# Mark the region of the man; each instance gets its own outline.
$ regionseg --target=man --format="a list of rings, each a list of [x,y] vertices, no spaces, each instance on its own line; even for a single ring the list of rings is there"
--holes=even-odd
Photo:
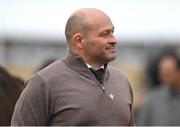
[[[159,78],[163,86],[162,86],[151,94],[144,105],[140,111],[137,123],[140,125],[147,126],[145,125],[154,126],[172,126],[176,125],[179,126],[180,124],[180,108],[179,110],[180,104],[180,61],[177,55],[173,53],[169,53],[164,55],[163,56],[160,60],[158,68],[159,68]]]
[[[100,10],[91,8],[79,9],[71,15],[66,24],[65,33],[69,48],[68,56],[64,60],[56,62],[39,72],[37,74],[27,81],[27,85],[23,93],[17,103],[12,120],[12,125],[89,125],[134,125],[133,110],[132,108],[133,104],[133,97],[131,88],[127,79],[118,71],[110,67],[107,67],[107,63],[115,59],[116,55],[115,51],[116,39],[113,34],[114,27],[109,17]]]

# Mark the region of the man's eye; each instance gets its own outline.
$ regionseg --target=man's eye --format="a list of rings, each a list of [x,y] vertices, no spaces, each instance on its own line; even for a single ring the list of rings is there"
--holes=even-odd
[[[110,33],[107,32],[102,34],[104,35],[102,36],[106,36]]]

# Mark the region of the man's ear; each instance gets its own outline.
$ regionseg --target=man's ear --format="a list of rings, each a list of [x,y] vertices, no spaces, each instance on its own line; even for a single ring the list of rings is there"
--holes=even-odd
[[[83,36],[79,33],[75,34],[74,34],[73,38],[72,38],[75,43],[76,46],[80,48],[83,48],[84,47],[84,43]]]

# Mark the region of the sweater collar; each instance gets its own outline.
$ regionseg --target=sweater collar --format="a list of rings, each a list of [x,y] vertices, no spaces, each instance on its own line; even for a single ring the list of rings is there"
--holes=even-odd
[[[63,61],[67,66],[76,72],[80,74],[86,76],[84,77],[92,78],[92,74],[90,70],[87,65],[82,58],[83,57],[78,56],[80,55],[75,55],[72,51],[68,50],[67,56]],[[105,73],[107,73],[107,69],[106,69],[108,64],[106,64],[104,65]]]
[[[95,70],[98,70],[102,68],[103,69],[104,69],[104,65],[100,66],[102,67],[96,68],[96,69],[87,63],[86,64],[89,69],[92,68]]]

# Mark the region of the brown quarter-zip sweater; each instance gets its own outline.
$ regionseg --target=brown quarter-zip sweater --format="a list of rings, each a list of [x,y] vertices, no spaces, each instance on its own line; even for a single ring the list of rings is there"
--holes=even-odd
[[[26,87],[20,97],[16,105],[11,124],[16,126],[21,125],[52,125],[56,126],[65,125],[73,125],[71,126],[80,125],[112,126],[114,125],[118,126],[123,125],[134,125],[133,110],[132,108],[133,104],[133,96],[131,87],[127,79],[120,72],[113,68],[108,66],[107,67],[104,75],[103,84],[100,84],[84,62],[81,57],[73,55],[70,51],[67,56],[64,60],[60,60],[52,64],[35,75],[26,82]],[[105,90],[101,87],[104,86]]]

